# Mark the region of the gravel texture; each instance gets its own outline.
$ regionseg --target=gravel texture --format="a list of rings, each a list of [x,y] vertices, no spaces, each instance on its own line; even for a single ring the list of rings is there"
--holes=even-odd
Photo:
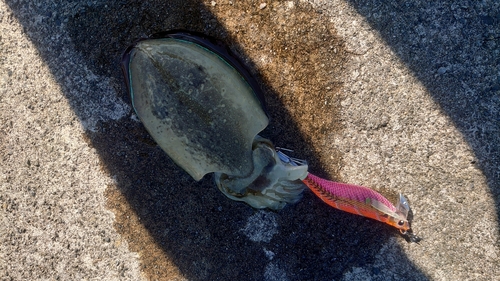
[[[499,216],[500,212],[500,6],[499,1],[359,1],[351,0],[265,1],[32,1],[0,0],[0,280],[439,280],[494,280],[500,276]],[[406,243],[395,230],[377,222],[331,209],[307,191],[300,202],[280,211],[254,210],[247,205],[229,200],[216,189],[210,175],[196,183],[160,150],[133,113],[119,66],[122,51],[137,38],[168,29],[185,29],[207,33],[225,42],[261,82],[272,121],[263,134],[280,146],[296,150],[294,156],[309,160],[311,172],[334,180],[373,187],[389,195],[406,194],[414,212],[414,231],[424,239],[420,244]]]

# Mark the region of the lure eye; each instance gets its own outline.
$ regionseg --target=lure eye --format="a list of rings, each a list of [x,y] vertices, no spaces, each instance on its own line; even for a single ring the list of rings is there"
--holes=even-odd
[[[401,219],[398,223],[399,226],[403,226],[404,225],[404,221],[402,220]]]

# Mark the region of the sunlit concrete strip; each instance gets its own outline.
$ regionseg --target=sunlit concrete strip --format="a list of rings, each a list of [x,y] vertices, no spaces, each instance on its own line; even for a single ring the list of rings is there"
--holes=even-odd
[[[337,0],[310,1],[318,9],[328,14],[351,55],[345,72],[342,103],[342,124],[345,130],[343,135],[332,135],[329,142],[341,151],[343,156],[343,165],[340,171],[343,181],[379,188],[384,188],[404,193],[409,199],[415,215],[413,227],[416,233],[425,239],[419,244],[404,244],[400,245],[411,261],[433,280],[453,280],[483,278],[497,274],[499,270],[498,225],[495,212],[495,204],[482,171],[474,165],[475,155],[453,123],[434,101],[422,84],[361,15],[345,1]],[[399,247],[387,245],[377,257],[376,263],[353,269],[344,276],[346,280],[392,279],[396,276],[406,277],[402,273],[406,265],[396,264]],[[381,268],[380,272],[372,272],[371,267]]]
[[[113,229],[114,214],[105,208],[104,189],[114,181],[100,167],[99,158],[95,150],[84,141],[84,128],[43,60],[6,4],[0,0],[0,217],[0,275],[7,280],[85,280],[92,279],[115,280],[141,280],[137,253],[129,252],[127,244]],[[95,76],[87,70],[75,69],[90,81],[105,81]],[[108,113],[91,112],[95,116],[104,116]],[[52,34],[57,37],[65,34]]]

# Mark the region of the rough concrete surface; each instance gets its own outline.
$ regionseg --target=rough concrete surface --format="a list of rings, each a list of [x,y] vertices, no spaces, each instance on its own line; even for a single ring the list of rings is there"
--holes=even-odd
[[[498,1],[380,1],[342,0],[278,1],[35,1],[0,0],[0,280],[496,280],[500,274],[499,226],[500,202],[500,5]],[[226,198],[215,187],[210,176],[196,183],[159,149],[132,112],[119,67],[121,53],[135,39],[159,31],[179,28],[202,32],[224,41],[244,62],[262,84],[272,121],[262,135],[273,140],[277,145],[296,150],[293,156],[309,160],[311,172],[334,180],[369,186],[391,195],[401,192],[409,199],[414,212],[413,230],[424,239],[420,244],[407,244],[394,229],[377,222],[334,210],[306,191],[301,201],[278,212],[254,209]]]

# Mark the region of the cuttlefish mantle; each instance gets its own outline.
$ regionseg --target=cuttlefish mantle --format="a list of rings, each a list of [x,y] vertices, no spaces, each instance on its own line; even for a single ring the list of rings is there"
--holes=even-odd
[[[195,179],[199,180],[208,173],[214,173],[219,189],[230,198],[247,203],[257,208],[281,208],[288,202],[297,202],[304,187],[298,179],[306,174],[307,166],[299,168],[284,164],[274,155],[275,151],[270,142],[257,136],[268,124],[269,120],[266,113],[263,95],[257,83],[244,67],[228,49],[218,42],[203,35],[184,32],[170,32],[157,34],[138,41],[125,51],[122,65],[135,112],[155,141],[175,162]]]

